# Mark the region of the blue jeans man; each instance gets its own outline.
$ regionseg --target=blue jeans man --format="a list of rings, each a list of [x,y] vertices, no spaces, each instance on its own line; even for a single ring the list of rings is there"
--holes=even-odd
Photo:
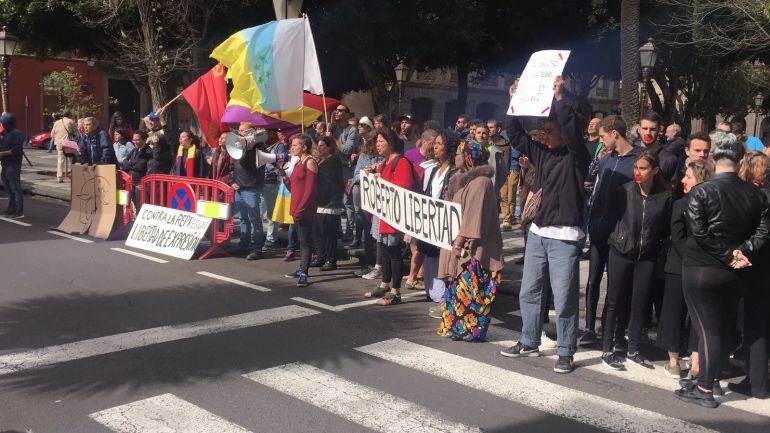
[[[258,188],[246,188],[242,187],[235,191],[235,205],[240,214],[240,247],[244,249],[250,249],[252,253],[261,254],[262,248],[264,241],[264,230],[260,210],[260,205],[262,190]]]
[[[260,200],[260,210],[263,221],[267,223],[267,241],[270,245],[276,243],[278,239],[278,230],[279,226],[271,219],[272,217],[278,190],[278,184],[266,182],[262,191],[262,200]]]
[[[547,300],[542,296],[544,288],[550,279],[556,313],[557,343],[557,356],[572,356],[576,352],[577,334],[579,319],[579,265],[580,241],[567,241],[542,237],[530,231],[527,241],[521,287],[519,300],[523,323],[521,341],[524,345],[535,348],[539,347],[542,328],[541,306]]]
[[[5,213],[8,215],[23,215],[24,211],[24,205],[23,192],[21,184],[21,165],[14,164],[2,165],[2,182],[8,195],[8,206]]]

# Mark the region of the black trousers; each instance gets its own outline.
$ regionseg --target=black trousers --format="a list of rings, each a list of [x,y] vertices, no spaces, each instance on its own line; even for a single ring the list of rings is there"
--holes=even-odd
[[[400,289],[403,276],[403,262],[402,249],[401,245],[388,246],[381,242],[378,242],[381,254],[382,276],[382,282],[389,284],[392,289]]]
[[[588,280],[586,288],[586,297],[585,301],[586,309],[586,330],[595,331],[596,325],[597,308],[600,295],[600,285],[608,259],[609,247],[606,240],[602,241],[596,241],[591,239],[590,249],[589,268]]]
[[[646,260],[638,261],[627,258],[610,248],[608,260],[608,280],[604,322],[603,341],[603,352],[612,352],[615,342],[623,340],[625,333],[625,324],[628,323],[628,332],[629,336],[628,349],[629,353],[638,351],[641,339],[641,334],[649,301],[650,291],[655,269],[655,260]]]
[[[357,233],[356,239],[360,239],[363,245],[365,254],[361,264],[364,266],[374,266],[377,260],[376,253],[376,241],[371,234],[371,227],[372,223],[369,215],[362,211],[360,212],[356,212],[356,223],[357,221],[356,229],[361,228],[362,231],[359,238]]]
[[[300,248],[300,258],[299,273],[302,274],[308,275],[308,271],[313,247],[312,230],[313,232],[313,222],[309,220],[296,220],[294,225],[298,236]]]
[[[737,276],[735,271],[714,267],[698,266],[692,267],[686,265],[683,269],[683,292],[692,321],[699,338],[699,344],[698,348],[700,368],[698,379],[698,385],[704,389],[711,390],[720,370],[723,360],[727,359],[730,348],[730,341],[738,306],[742,292],[743,280]]]
[[[682,284],[682,274],[666,274],[665,292],[663,297],[662,310],[658,328],[658,336],[657,345],[668,352],[682,353],[686,350],[687,310],[687,306],[684,298]]]
[[[770,345],[770,287],[766,284],[754,284],[746,290],[744,301],[744,340],[743,345],[745,352],[746,369],[748,373],[748,379],[751,386],[753,396],[768,396],[768,345]]]
[[[322,263],[330,262],[336,264],[337,241],[340,237],[341,216],[332,214],[317,214],[313,226],[313,236],[317,258]]]

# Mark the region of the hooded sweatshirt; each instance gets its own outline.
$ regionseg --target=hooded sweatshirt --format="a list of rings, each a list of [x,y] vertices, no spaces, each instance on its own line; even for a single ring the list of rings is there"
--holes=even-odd
[[[625,154],[620,156],[615,150],[600,160],[599,165],[597,182],[591,200],[589,223],[589,231],[592,242],[606,243],[609,236],[614,227],[610,216],[612,207],[618,203],[611,203],[615,193],[621,185],[633,180],[633,170],[635,158],[645,149],[641,146],[632,146],[632,149]]]
[[[0,151],[10,151],[12,155],[0,157],[0,162],[3,166],[18,165],[22,164],[23,153],[24,135],[16,127],[16,119],[14,115],[10,113],[4,113],[0,118],[0,123],[3,127],[2,140],[0,140]]]

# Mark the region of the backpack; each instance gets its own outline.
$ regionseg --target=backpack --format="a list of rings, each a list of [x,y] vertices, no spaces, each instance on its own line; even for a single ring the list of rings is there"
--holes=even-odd
[[[390,165],[390,174],[394,175],[396,169],[399,161],[402,159],[408,163],[410,169],[412,181],[410,186],[404,188],[414,192],[422,193],[422,186],[418,176],[413,165],[411,161],[399,154],[393,159]],[[384,162],[381,166],[380,173],[382,173],[386,164]]]

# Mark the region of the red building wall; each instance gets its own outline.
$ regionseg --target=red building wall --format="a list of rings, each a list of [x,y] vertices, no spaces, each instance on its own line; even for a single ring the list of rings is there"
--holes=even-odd
[[[105,94],[105,82],[103,73],[97,65],[89,66],[85,60],[75,59],[47,59],[42,61],[35,57],[22,55],[13,55],[11,59],[8,85],[9,101],[9,111],[13,112],[17,119],[17,127],[28,135],[34,134],[44,130],[44,97],[41,84],[43,77],[51,72],[65,70],[69,67],[74,68],[75,72],[81,75],[96,99],[102,105],[97,117],[103,125],[106,121],[105,111],[109,105]],[[25,105],[28,101],[28,106],[25,111]]]

